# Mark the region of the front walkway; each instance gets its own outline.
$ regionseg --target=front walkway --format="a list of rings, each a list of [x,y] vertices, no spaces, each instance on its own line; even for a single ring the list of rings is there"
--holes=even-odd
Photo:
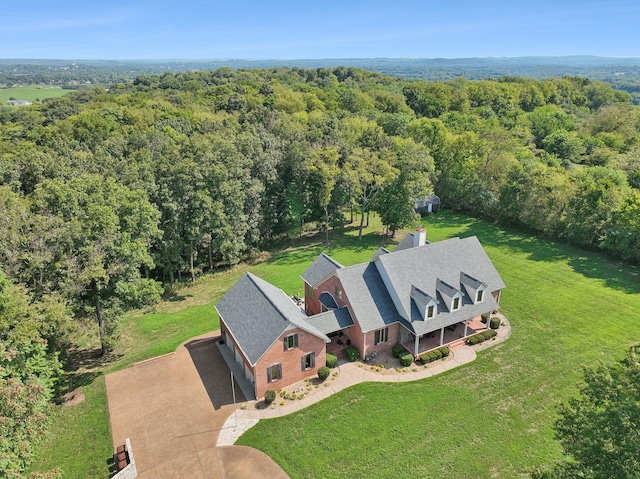
[[[453,348],[448,359],[438,361],[425,366],[410,367],[408,371],[396,373],[387,369],[383,371],[374,371],[371,367],[365,366],[360,362],[344,362],[340,364],[335,380],[327,379],[326,386],[311,389],[310,394],[301,399],[286,402],[280,406],[278,398],[269,408],[259,409],[252,407],[248,409],[238,409],[235,413],[230,415],[221,430],[217,442],[218,446],[232,445],[247,430],[254,425],[261,419],[284,416],[305,408],[351,386],[364,382],[403,382],[419,380],[439,374],[475,360],[477,351],[491,347],[510,337],[511,329],[509,322],[501,313],[494,315],[499,317],[502,324],[497,331],[498,335],[493,339],[474,346],[463,345]]]

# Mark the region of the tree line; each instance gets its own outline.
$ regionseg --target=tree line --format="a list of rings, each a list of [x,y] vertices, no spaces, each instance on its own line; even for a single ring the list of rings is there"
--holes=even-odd
[[[436,192],[445,207],[529,229],[534,232],[603,251],[627,261],[640,263],[640,110],[631,104],[631,96],[606,84],[577,77],[541,80],[512,77],[479,81],[462,79],[440,82],[408,81],[351,67],[200,71],[138,76],[133,82],[79,91],[29,107],[0,109],[0,289],[9,304],[24,304],[28,334],[17,336],[16,306],[0,310],[0,356],[37,361],[44,357],[63,359],[72,318],[95,317],[103,354],[113,347],[119,319],[126,310],[152,304],[176,281],[195,278],[204,272],[240,262],[273,241],[299,236],[309,223],[322,231],[327,242],[330,230],[358,217],[361,229],[370,211],[378,213],[390,234],[416,220],[413,200]],[[58,368],[52,359],[50,368],[32,370],[49,397]],[[19,469],[28,462],[29,453],[17,453],[11,467]],[[8,358],[0,371],[18,370]],[[4,386],[14,376],[0,374]],[[20,377],[25,386],[32,379]]]

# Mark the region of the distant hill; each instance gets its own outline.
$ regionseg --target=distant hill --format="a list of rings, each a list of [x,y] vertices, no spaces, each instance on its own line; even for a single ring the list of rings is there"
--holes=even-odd
[[[89,84],[111,84],[129,81],[142,74],[160,74],[167,71],[176,72],[217,69],[223,67],[242,69],[283,67],[314,68],[332,68],[340,66],[350,66],[408,79],[422,79],[432,81],[443,81],[462,76],[472,80],[516,76],[540,79],[567,76],[580,76],[611,83],[614,87],[628,91],[638,99],[640,94],[640,58],[620,58],[589,56],[564,56],[560,57],[535,56],[531,57],[495,57],[447,59],[443,58],[367,58],[268,60],[234,59],[198,60],[171,59],[163,60],[86,60],[0,59],[0,85],[11,86],[16,84],[35,83],[61,84],[71,88],[76,88]]]

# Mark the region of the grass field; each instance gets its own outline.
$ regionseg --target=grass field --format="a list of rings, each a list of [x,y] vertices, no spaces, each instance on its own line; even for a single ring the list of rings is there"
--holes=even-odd
[[[18,100],[26,100],[30,102],[34,102],[38,99],[41,100],[48,98],[59,97],[69,92],[69,90],[65,90],[58,86],[42,85],[27,85],[25,86],[10,88],[0,88],[0,105],[6,105],[6,103],[10,98],[14,98]]]
[[[502,310],[512,322],[513,334],[508,341],[482,353],[475,362],[445,374],[417,382],[401,384],[364,384],[353,387],[294,415],[261,422],[242,436],[238,443],[255,447],[269,454],[293,478],[333,477],[337,478],[438,477],[508,478],[519,477],[530,467],[547,463],[559,457],[561,449],[553,439],[552,425],[559,402],[574,394],[584,365],[592,365],[599,361],[610,363],[622,357],[627,346],[640,338],[640,280],[637,269],[557,243],[537,239],[467,218],[446,213],[431,217],[426,223],[430,240],[440,240],[454,235],[479,237],[507,285],[502,297]]]
[[[528,236],[446,211],[425,220],[430,241],[477,234],[507,285],[502,297],[502,310],[510,319],[514,331],[510,340],[480,354],[476,362],[434,378],[407,384],[365,384],[352,387],[295,415],[262,422],[241,437],[239,443],[255,446],[274,458],[292,478],[315,477],[518,477],[529,466],[547,463],[561,454],[550,430],[558,402],[575,393],[582,365],[602,361],[609,363],[624,356],[625,348],[640,336],[640,283],[639,270],[574,248]],[[258,264],[240,266],[199,279],[194,286],[178,290],[174,298],[157,306],[155,312],[128,316],[123,325],[123,338],[110,362],[102,363],[87,371],[78,371],[75,381],[83,386],[88,399],[84,405],[57,409],[50,439],[44,444],[32,470],[42,471],[58,466],[68,478],[101,477],[107,477],[106,461],[112,452],[102,373],[125,367],[136,361],[169,352],[188,339],[219,327],[212,304],[248,269],[292,294],[302,293],[301,273],[323,249],[346,266],[367,260],[380,244],[380,225],[374,221],[360,244],[355,228],[335,237],[329,249],[322,246],[320,237],[304,238],[281,250],[266,254]]]

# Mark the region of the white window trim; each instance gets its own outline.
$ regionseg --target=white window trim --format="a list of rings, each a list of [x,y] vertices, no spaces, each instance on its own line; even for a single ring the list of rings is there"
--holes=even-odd
[[[378,345],[379,344],[388,342],[388,337],[389,329],[390,328],[386,327],[375,331],[374,334],[374,346]]]

